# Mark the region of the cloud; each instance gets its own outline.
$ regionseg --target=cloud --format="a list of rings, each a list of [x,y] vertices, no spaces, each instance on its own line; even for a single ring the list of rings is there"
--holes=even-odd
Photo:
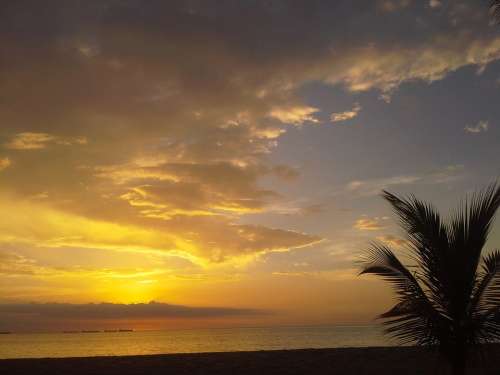
[[[379,9],[380,9],[385,12],[394,12],[403,9],[407,7],[411,4],[411,0],[379,0],[378,3]]]
[[[400,186],[418,184],[439,184],[453,182],[463,177],[464,165],[450,165],[445,167],[417,175],[402,175],[376,179],[360,180],[356,180],[349,182],[346,186],[346,190],[350,192],[355,192],[361,195],[367,196],[380,194],[382,190],[389,189],[395,186]]]
[[[314,203],[301,207],[300,206],[299,213],[307,216],[311,215],[315,215],[320,214],[325,212],[326,210],[325,204],[318,203]]]
[[[351,110],[342,112],[334,113],[330,116],[331,121],[334,122],[338,122],[350,120],[356,117],[362,109],[359,103],[355,103],[352,109]]]
[[[432,171],[422,176],[422,182],[427,183],[433,184],[448,183],[459,180],[459,179],[463,178],[464,174],[464,165],[459,164],[455,165],[450,165],[443,168]]]
[[[429,6],[434,9],[439,8],[443,5],[442,4],[441,0],[430,0],[429,2]]]
[[[1,171],[11,166],[11,160],[7,157],[0,157],[0,171]]]
[[[87,139],[84,137],[61,137],[52,135],[45,133],[22,132],[24,133],[19,133],[13,136],[11,140],[5,144],[6,149],[21,150],[34,150],[43,149],[47,147],[47,145],[51,143],[68,146],[77,144],[82,145],[87,144]]]
[[[219,162],[217,163],[166,163],[151,167],[140,168],[148,178],[150,185],[134,186],[129,193],[122,195],[123,199],[136,206],[146,206],[160,214],[165,213],[165,217],[170,217],[169,210],[178,210],[177,215],[209,215],[224,212],[244,213],[251,212],[258,212],[264,210],[268,202],[277,198],[277,194],[271,191],[259,188],[257,182],[259,176],[269,173],[279,177],[288,178],[296,172],[283,166],[268,168],[257,165],[240,165],[229,162]],[[131,174],[136,181],[140,180],[140,173]],[[164,181],[154,181],[159,179]]]
[[[149,278],[168,273],[169,268],[157,269],[127,268],[119,267],[111,268],[83,267],[78,265],[64,266],[49,266],[41,264],[34,259],[17,253],[13,251],[8,251],[2,250],[0,253],[0,275],[10,277],[31,276],[39,279],[56,278],[85,278],[88,283],[91,279],[98,280],[140,279],[139,282],[143,282],[145,277]],[[23,247],[26,247],[26,242]]]
[[[474,126],[466,126],[464,129],[465,132],[471,134],[477,134],[483,132],[487,132],[489,129],[489,122],[487,121],[480,121]]]
[[[80,248],[110,250],[116,251],[175,255],[204,266],[230,260],[244,260],[266,252],[281,251],[308,246],[321,241],[321,237],[294,231],[247,224],[237,224],[225,217],[194,217],[188,216],[167,220],[163,220],[153,217],[144,217],[131,216],[127,223],[116,221],[98,220],[53,209],[44,204],[33,202],[15,202],[0,199],[0,207],[13,213],[7,219],[0,219],[0,241],[5,238],[11,243],[50,248],[76,247]],[[125,210],[119,207],[110,211],[114,215],[128,215],[126,210],[132,210],[136,208],[125,206]],[[25,217],[31,217],[28,222]]]
[[[397,176],[379,179],[363,180],[357,180],[349,182],[347,186],[347,191],[353,191],[361,193],[363,195],[374,195],[379,194],[383,190],[395,186],[413,184],[421,180],[420,176],[403,175],[401,176]]]
[[[377,231],[385,228],[385,226],[383,222],[384,221],[388,219],[387,217],[380,217],[368,218],[364,217],[355,221],[353,228],[363,231]]]
[[[483,66],[500,59],[500,38],[484,40],[478,39],[469,41],[466,35],[459,35],[455,38],[443,36],[423,45],[409,47],[398,47],[386,49],[373,46],[359,48],[355,53],[345,55],[337,61],[339,67],[327,75],[326,82],[333,84],[343,83],[351,92],[361,92],[373,89],[379,89],[383,94],[390,95],[403,82],[419,80],[430,83],[442,79],[450,73],[469,65]]]
[[[152,301],[148,303],[127,304],[107,303],[74,304],[64,303],[30,303],[8,304],[0,304],[0,316],[7,320],[2,323],[4,326],[8,326],[9,322],[13,320],[17,317],[29,316],[33,319],[67,320],[124,319],[143,319],[154,318],[158,319],[181,318],[206,318],[240,316],[254,316],[270,313],[262,310],[221,307],[195,307],[170,304]]]
[[[312,115],[320,110],[317,108],[306,106],[293,106],[295,107],[281,108],[275,108],[271,110],[269,116],[278,120],[281,122],[286,124],[301,125],[306,122],[318,123],[320,121]]]
[[[390,234],[385,234],[387,235],[377,236],[376,239],[378,240],[389,246],[400,247],[404,246],[404,245],[408,244],[408,241]]]
[[[34,261],[23,256],[10,252],[1,251],[0,254],[0,275],[33,275],[40,271],[40,268],[36,266]]]

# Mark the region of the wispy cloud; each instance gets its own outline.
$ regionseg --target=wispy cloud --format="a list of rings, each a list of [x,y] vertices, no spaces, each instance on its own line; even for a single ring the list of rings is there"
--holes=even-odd
[[[7,157],[0,157],[0,171],[1,171],[7,168],[11,165],[11,160]]]
[[[470,126],[466,126],[464,129],[465,133],[476,134],[489,131],[489,122],[487,121],[479,121],[476,125]]]
[[[326,81],[330,83],[343,83],[351,92],[361,92],[376,88],[382,92],[381,97],[386,101],[390,101],[391,94],[404,82],[420,80],[428,83],[440,80],[450,73],[463,67],[472,65],[479,66],[485,66],[499,58],[500,54],[500,38],[485,40],[470,40],[466,42],[463,36],[455,37],[448,36],[444,38],[439,38],[432,42],[415,48],[404,48],[388,50],[381,50],[372,46],[357,50],[356,56],[345,56],[343,62],[349,69],[332,69]]]
[[[7,276],[33,276],[39,278],[68,277],[83,277],[87,280],[94,279],[102,280],[107,279],[115,280],[120,279],[138,279],[141,283],[145,277],[149,277],[161,275],[168,272],[167,268],[159,269],[123,268],[112,268],[83,267],[76,265],[62,267],[60,266],[56,267],[39,264],[36,260],[11,251],[0,251],[0,275]]]
[[[382,190],[392,186],[407,185],[415,183],[421,180],[422,177],[418,176],[408,175],[403,175],[391,177],[378,179],[364,180],[359,180],[351,181],[347,186],[347,190],[350,191],[357,192],[363,195],[374,195],[379,194]]]
[[[354,118],[358,115],[362,108],[359,103],[355,103],[352,109],[347,111],[334,113],[330,116],[331,121],[334,122],[340,122],[350,120]]]
[[[385,220],[388,220],[388,217],[383,216],[385,217],[375,217],[371,218],[367,217],[363,217],[355,221],[353,228],[363,231],[375,231],[380,230],[385,228],[386,226],[384,223]]]
[[[276,119],[285,124],[301,125],[307,122],[317,123],[320,121],[313,115],[318,112],[320,112],[318,108],[307,106],[293,106],[291,107],[277,107],[271,110],[269,116]]]
[[[83,56],[87,58],[91,58],[96,56],[100,53],[99,48],[96,44],[82,43],[76,45],[76,48],[79,53]]]
[[[378,5],[379,9],[380,9],[385,12],[394,12],[403,9],[407,7],[411,4],[411,0],[379,0]]]
[[[382,242],[387,245],[395,247],[401,247],[408,243],[409,242],[401,238],[390,234],[386,234],[386,235],[377,236],[376,239]]]
[[[382,190],[390,188],[394,186],[410,185],[419,183],[423,184],[428,183],[434,184],[447,183],[459,179],[462,175],[464,167],[461,165],[451,165],[440,169],[423,174],[417,175],[403,175],[377,179],[359,180],[355,180],[348,183],[346,187],[346,191],[356,192],[361,195],[374,195],[379,194]]]
[[[65,137],[57,136],[46,133],[25,132],[19,133],[13,136],[10,141],[5,144],[5,147],[9,149],[20,150],[33,150],[44,149],[51,143],[68,146],[77,144],[82,145],[87,144],[87,139],[84,137]]]
[[[430,0],[429,2],[429,6],[434,9],[439,8],[443,5],[442,4],[441,0]]]

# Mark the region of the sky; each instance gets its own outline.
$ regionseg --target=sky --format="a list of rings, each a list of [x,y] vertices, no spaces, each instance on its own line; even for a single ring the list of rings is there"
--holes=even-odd
[[[466,195],[497,179],[500,173],[500,27],[489,19],[487,1],[439,0],[240,1],[218,0],[141,1],[137,0],[55,0],[47,3],[33,0],[3,0],[0,10],[0,330],[43,330],[127,327],[140,329],[307,324],[369,323],[394,302],[390,288],[372,277],[358,277],[358,259],[372,241],[381,241],[402,252],[405,241],[389,208],[379,195],[383,189],[432,201],[445,215]],[[500,220],[494,226],[486,250],[500,247]]]

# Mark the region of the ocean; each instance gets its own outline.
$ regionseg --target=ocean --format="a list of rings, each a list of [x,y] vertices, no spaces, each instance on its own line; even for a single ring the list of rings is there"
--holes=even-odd
[[[196,329],[153,331],[73,333],[34,333],[6,334],[0,335],[0,358],[86,357],[91,356],[112,356],[207,352],[246,351],[311,348],[357,347],[378,346],[391,346],[395,343],[383,335],[380,326],[364,325],[343,325],[337,326],[288,327]]]

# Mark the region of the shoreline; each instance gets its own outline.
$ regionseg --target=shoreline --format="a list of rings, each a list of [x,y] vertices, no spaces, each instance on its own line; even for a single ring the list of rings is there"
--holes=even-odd
[[[146,374],[229,374],[247,375],[280,374],[359,374],[374,375],[400,372],[409,375],[434,373],[437,365],[435,353],[423,348],[407,346],[408,347],[385,347],[305,349],[193,353],[162,354],[127,356],[108,356],[86,357],[0,359],[0,367],[4,373],[20,375],[47,374],[104,374],[108,375],[121,374],[125,375]],[[475,360],[467,374],[497,374],[500,363],[500,345],[491,345],[486,348],[486,361],[482,364]]]

